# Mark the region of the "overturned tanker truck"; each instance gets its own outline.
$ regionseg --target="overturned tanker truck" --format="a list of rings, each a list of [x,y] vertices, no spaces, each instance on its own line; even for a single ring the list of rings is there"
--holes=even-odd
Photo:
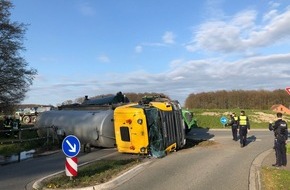
[[[114,109],[119,106],[129,103],[129,99],[124,95],[120,91],[115,95],[102,97],[98,98],[90,99],[86,96],[82,104],[63,105],[58,108],[58,110],[53,110],[41,113],[38,117],[34,126],[39,128],[38,133],[39,136],[46,136],[49,127],[49,134],[55,134],[53,135],[60,143],[68,135],[75,135],[80,141],[84,148],[84,151],[89,151],[91,146],[98,147],[102,147],[107,148],[116,147],[113,116]]]
[[[57,134],[57,139],[61,142],[68,135],[75,135],[80,141],[84,148],[84,151],[89,150],[90,146],[110,148],[117,147],[118,152],[138,154],[148,154],[154,157],[163,157],[169,152],[183,148],[186,142],[185,127],[181,106],[178,101],[173,101],[159,96],[145,97],[137,103],[130,103],[128,98],[120,92],[113,96],[91,99],[86,98],[82,104],[61,106],[59,109],[41,113],[37,119],[35,126],[43,129],[38,132],[40,136],[47,136],[47,127],[52,127],[49,132]]]

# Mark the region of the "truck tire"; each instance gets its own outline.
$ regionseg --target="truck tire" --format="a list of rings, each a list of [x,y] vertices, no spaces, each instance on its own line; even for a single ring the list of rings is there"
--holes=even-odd
[[[22,121],[23,121],[24,124],[26,124],[30,123],[30,117],[26,115],[27,116],[24,116]]]
[[[35,123],[36,121],[36,116],[31,116],[31,123]]]

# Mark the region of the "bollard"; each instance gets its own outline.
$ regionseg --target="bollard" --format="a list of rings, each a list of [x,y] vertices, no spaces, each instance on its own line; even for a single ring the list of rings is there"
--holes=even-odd
[[[72,176],[77,176],[77,169],[78,165],[77,164],[78,160],[77,157],[71,157],[73,158],[67,157],[66,156],[65,169],[66,176],[70,176],[70,179],[72,179]]]

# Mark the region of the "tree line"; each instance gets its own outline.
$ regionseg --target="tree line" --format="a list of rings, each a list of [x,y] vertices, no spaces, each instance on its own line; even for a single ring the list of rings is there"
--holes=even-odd
[[[184,107],[191,109],[197,108],[202,109],[233,109],[237,108],[244,109],[264,109],[262,110],[270,109],[273,105],[277,104],[281,104],[287,107],[290,107],[290,97],[285,90],[281,89],[271,91],[265,90],[240,90],[224,91],[226,90],[207,92],[195,93],[189,94],[185,101]],[[161,93],[152,92],[138,93],[128,92],[130,93],[124,93],[131,102],[136,102],[141,101],[143,97],[148,96],[161,96],[166,98],[171,99],[168,95]],[[81,97],[74,100],[67,100],[60,104],[65,105],[76,103],[80,104],[84,101],[84,97]],[[109,96],[113,96],[115,94],[103,94],[99,95],[90,97],[91,99],[105,97]]]
[[[185,101],[185,107],[190,109],[194,108],[213,109],[232,109],[236,108],[247,109],[270,109],[273,105],[277,104],[281,104],[287,107],[290,107],[290,97],[284,89],[278,89],[273,91],[263,90],[239,90],[225,91],[225,90],[209,92],[195,93],[190,94]]]

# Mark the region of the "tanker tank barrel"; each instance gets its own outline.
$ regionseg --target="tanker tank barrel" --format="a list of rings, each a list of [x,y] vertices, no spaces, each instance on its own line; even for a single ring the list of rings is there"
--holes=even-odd
[[[57,110],[52,110],[48,112],[45,112],[40,115],[39,116],[35,125],[37,127],[56,126],[50,131],[57,134],[57,138],[62,138],[68,135],[74,135],[78,137],[82,144],[89,144],[93,146],[99,147],[103,147],[108,148],[115,147],[116,141],[115,143],[114,123],[113,118],[114,108],[129,102],[128,98],[119,91],[116,95],[102,96],[95,98],[89,99],[86,95],[83,103],[79,104],[72,104],[59,106]],[[41,136],[45,135],[44,130],[40,130],[38,134]]]
[[[123,92],[119,92],[115,95],[109,96],[104,96],[96,98],[89,99],[86,95],[84,102],[83,101],[82,105],[109,105],[121,103],[128,103],[129,101],[129,100],[126,96],[121,93]]]

